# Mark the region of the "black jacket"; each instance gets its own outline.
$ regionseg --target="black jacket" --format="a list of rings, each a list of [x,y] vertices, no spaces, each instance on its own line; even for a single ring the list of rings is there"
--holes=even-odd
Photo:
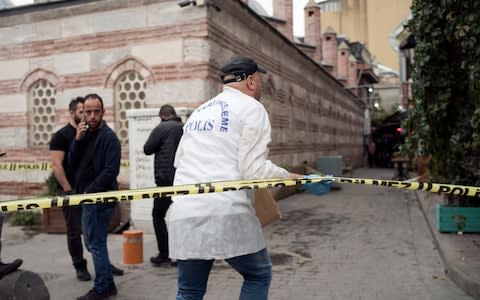
[[[183,133],[183,125],[179,117],[164,121],[163,121],[153,130],[144,146],[144,153],[147,155],[155,154],[154,161],[154,167],[155,183],[159,186],[169,186],[173,184],[175,169],[173,165],[176,151],[181,137]]]
[[[94,147],[93,151],[94,156],[91,164],[93,168],[91,171],[92,175],[88,182],[74,182],[75,186],[81,185],[85,186],[80,192],[90,193],[114,190],[118,190],[117,178],[120,169],[121,151],[121,145],[114,131],[105,123],[99,129],[93,142]],[[89,150],[85,149],[88,141],[90,137],[88,132],[83,140],[78,141],[74,138],[70,147],[69,160],[73,169],[79,171],[78,169],[83,157]]]

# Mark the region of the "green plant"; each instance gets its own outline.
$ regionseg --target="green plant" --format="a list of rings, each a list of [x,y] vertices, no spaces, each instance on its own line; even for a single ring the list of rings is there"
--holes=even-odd
[[[42,215],[40,211],[36,210],[28,210],[26,211],[18,211],[12,212],[7,215],[7,221],[13,225],[18,226],[28,226],[37,225],[41,223]],[[52,171],[45,181],[47,187],[47,191],[40,196],[51,196],[55,195],[56,191],[56,180]]]
[[[387,118],[389,114],[388,113],[384,108],[382,104],[382,100],[378,92],[374,92],[372,96],[371,103],[372,103],[371,110],[371,122],[373,127],[380,127],[383,121]]]
[[[40,224],[41,220],[41,213],[37,211],[32,211],[28,210],[30,211],[19,211],[13,212],[9,214],[8,220],[12,225],[19,226],[29,226],[36,225]]]
[[[401,151],[411,157],[422,155],[431,157],[429,167],[431,179],[438,182],[479,186],[480,182],[480,82],[480,46],[480,25],[480,1],[454,0],[431,1],[427,0],[414,0],[412,7],[412,18],[408,25],[410,31],[414,34],[416,43],[413,73],[413,86],[414,96],[411,110],[403,125],[410,132]],[[466,197],[450,198],[449,203],[473,205],[475,203],[465,203]]]
[[[465,216],[456,214],[457,215],[453,215],[452,218],[456,225],[458,233],[459,232],[463,232],[464,229],[466,225],[466,221],[467,219]]]
[[[56,194],[56,187],[57,181],[52,171],[44,182],[47,184],[47,192],[43,195],[46,196],[52,196]]]

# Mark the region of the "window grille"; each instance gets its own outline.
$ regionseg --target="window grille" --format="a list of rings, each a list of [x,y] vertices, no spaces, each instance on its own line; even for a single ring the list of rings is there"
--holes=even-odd
[[[47,145],[49,142],[54,129],[55,119],[56,90],[52,84],[46,80],[41,79],[32,84],[29,90],[29,144],[32,146],[38,146]]]
[[[121,75],[116,82],[114,90],[115,92],[115,114],[116,132],[119,139],[122,144],[128,144],[128,120],[126,114],[126,110],[133,109],[140,109],[145,107],[146,89],[146,83],[143,77],[138,73],[134,71],[128,71]]]

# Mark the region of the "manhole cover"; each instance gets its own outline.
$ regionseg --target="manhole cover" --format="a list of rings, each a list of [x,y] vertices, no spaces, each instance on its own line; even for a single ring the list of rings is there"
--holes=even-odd
[[[54,273],[39,273],[40,277],[45,281],[49,281],[57,279],[63,276],[62,274]]]

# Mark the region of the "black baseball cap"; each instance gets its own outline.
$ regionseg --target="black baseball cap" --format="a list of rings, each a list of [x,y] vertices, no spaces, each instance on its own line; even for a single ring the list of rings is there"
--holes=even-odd
[[[221,69],[221,78],[224,84],[232,82],[238,82],[246,79],[250,75],[254,74],[256,72],[267,73],[267,71],[264,67],[259,65],[251,58],[243,56],[236,56],[228,61]],[[225,80],[223,79],[228,75],[234,75],[235,77],[231,79]]]

